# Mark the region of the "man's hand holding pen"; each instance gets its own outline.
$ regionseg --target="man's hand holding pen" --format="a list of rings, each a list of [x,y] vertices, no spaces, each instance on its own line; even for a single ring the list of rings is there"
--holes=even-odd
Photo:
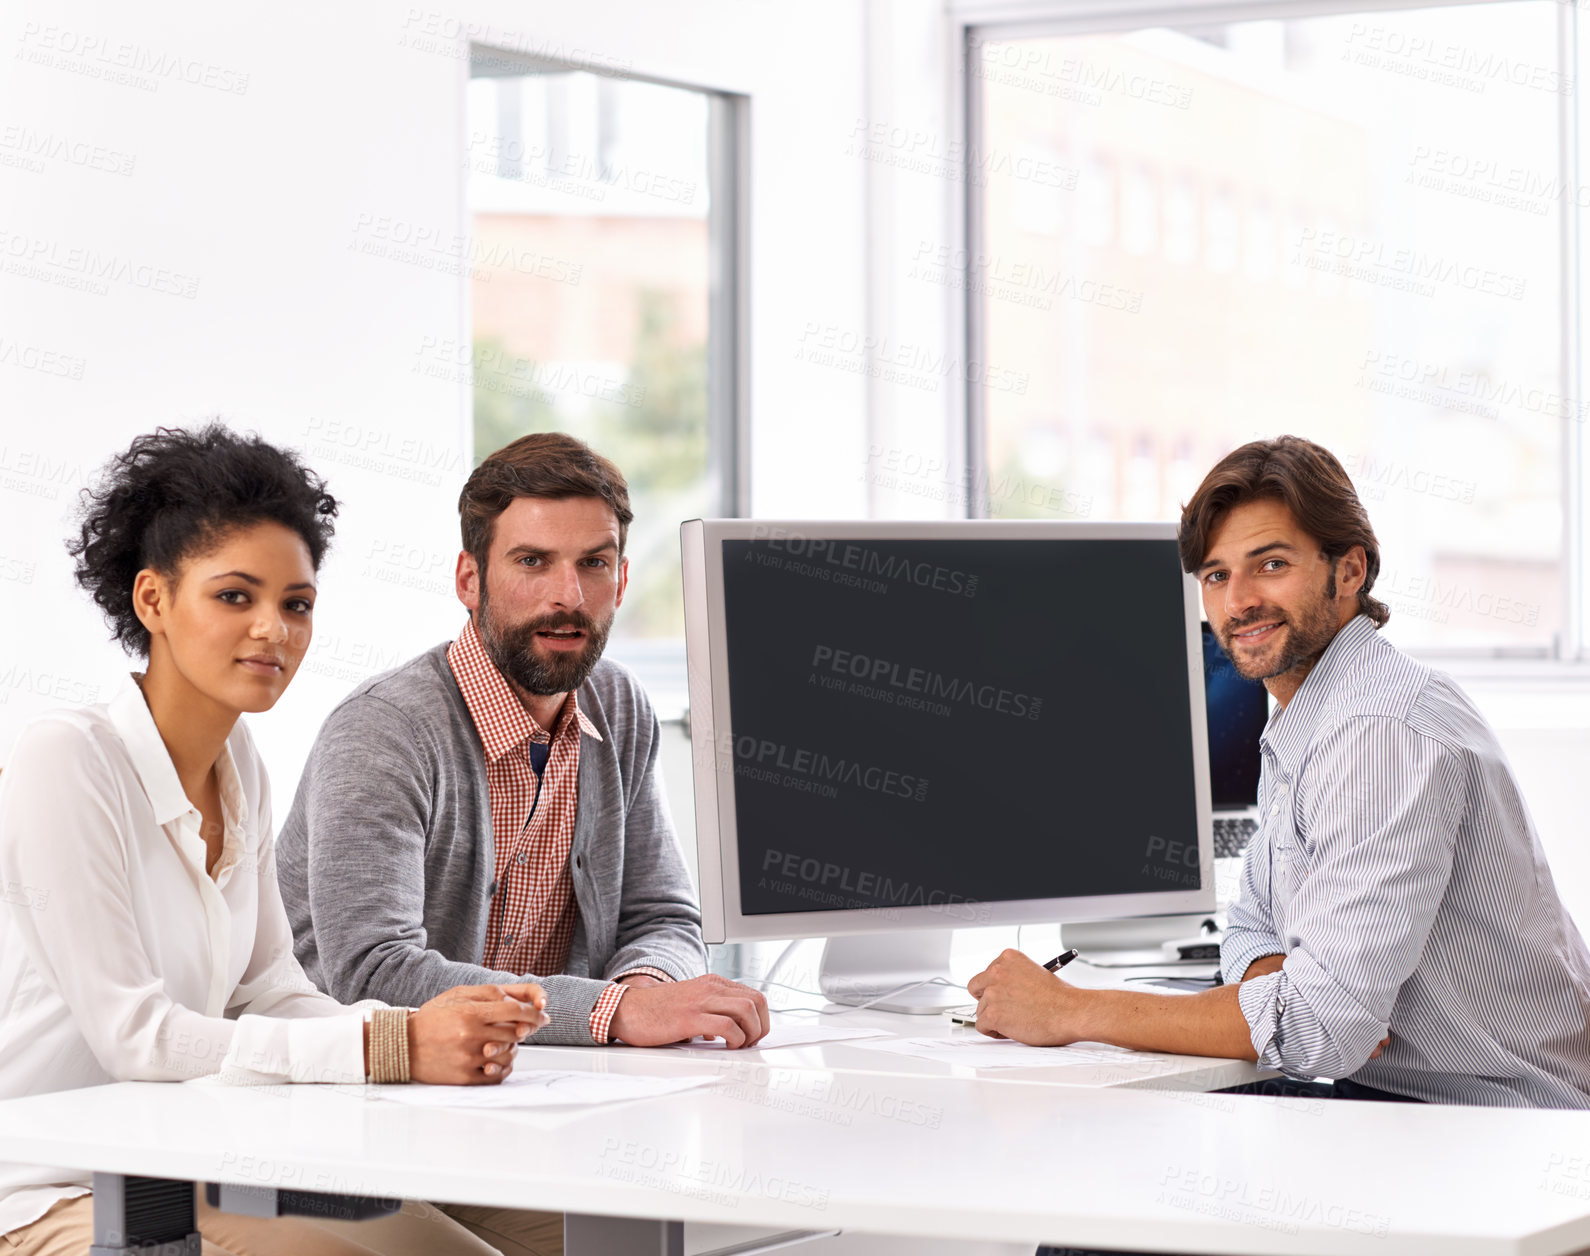
[[[1076,956],[1073,950],[1041,966],[1018,950],[1006,949],[982,972],[969,981],[967,989],[977,1000],[977,1031],[991,1037],[1010,1038],[1029,1045],[1064,1045],[1089,1039],[1082,1020],[1088,994],[1057,978],[1054,971]]]

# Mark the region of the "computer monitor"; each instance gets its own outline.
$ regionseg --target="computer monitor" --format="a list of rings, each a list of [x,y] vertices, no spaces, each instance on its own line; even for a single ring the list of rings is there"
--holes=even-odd
[[[1203,660],[1196,584],[1181,571],[1173,524],[693,520],[681,527],[699,876],[706,936],[713,942],[828,936],[823,989],[839,1000],[877,993],[885,983],[947,966],[950,929],[972,925],[1036,923],[1210,911],[1214,905]],[[966,998],[929,989],[890,1007],[919,1011]]]
[[[1212,824],[1216,918],[1205,921],[1196,915],[1176,918],[1161,916],[1088,923],[1069,922],[1062,928],[1062,946],[1075,946],[1095,965],[1105,967],[1140,967],[1153,962],[1165,962],[1187,942],[1213,943],[1207,931],[1239,894],[1242,852],[1258,828],[1257,802],[1261,735],[1269,717],[1269,695],[1263,684],[1240,676],[1207,622],[1201,623]]]

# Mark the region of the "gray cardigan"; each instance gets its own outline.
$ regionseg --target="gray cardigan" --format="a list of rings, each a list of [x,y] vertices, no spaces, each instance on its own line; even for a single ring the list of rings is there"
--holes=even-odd
[[[684,980],[707,970],[699,910],[669,816],[657,770],[658,724],[642,688],[624,667],[603,659],[577,693],[579,705],[604,739],[583,738],[578,775],[578,805],[570,859],[579,918],[564,974],[518,974],[481,966],[495,867],[485,759],[479,735],[447,661],[445,643],[357,687],[328,717],[318,735],[278,842],[279,881],[295,936],[295,953],[313,982],[343,1003],[369,998],[413,1007],[456,985],[537,980],[547,989],[550,1023],[527,1041],[590,1046],[589,1015],[609,976],[647,965]]]

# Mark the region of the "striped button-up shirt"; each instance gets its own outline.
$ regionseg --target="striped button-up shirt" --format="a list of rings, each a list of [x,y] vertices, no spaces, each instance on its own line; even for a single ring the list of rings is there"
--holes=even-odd
[[[1247,848],[1239,897],[1231,909],[1221,960],[1226,981],[1239,981],[1253,959],[1283,953],[1282,970],[1241,984],[1238,999],[1260,1061],[1294,1076],[1343,1078],[1425,1101],[1489,1105],[1590,1108],[1590,953],[1559,898],[1527,809],[1492,730],[1451,678],[1403,655],[1361,615],[1342,628],[1290,702],[1273,716],[1261,739],[1261,829]],[[1377,1060],[1369,1055],[1389,1032],[1391,1042]]]
[[[576,817],[581,736],[602,737],[569,693],[552,732],[540,727],[490,659],[471,619],[448,650],[448,662],[483,743],[494,841],[495,875],[483,961],[486,966],[528,974],[559,974],[566,963],[578,919],[578,906],[568,865]],[[590,1015],[591,1036],[598,1044],[608,1042],[610,1023],[625,988],[613,983],[600,995]],[[635,972],[671,981],[662,971],[643,967]]]

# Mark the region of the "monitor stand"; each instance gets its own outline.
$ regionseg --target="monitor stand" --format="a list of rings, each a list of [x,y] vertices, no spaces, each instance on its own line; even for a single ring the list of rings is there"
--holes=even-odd
[[[876,1010],[916,1015],[933,1015],[974,1002],[964,986],[935,983],[899,990],[911,983],[940,977],[948,981],[952,930],[929,930],[832,937],[827,940],[818,973],[819,990],[833,1003],[853,1005],[868,1004]],[[879,1002],[870,1001],[893,991],[899,992]]]

